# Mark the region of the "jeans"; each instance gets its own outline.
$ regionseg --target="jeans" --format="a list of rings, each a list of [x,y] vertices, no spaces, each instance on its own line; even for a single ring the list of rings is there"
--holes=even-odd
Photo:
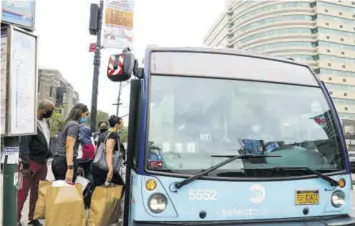
[[[23,176],[21,173],[20,175],[22,178],[22,186],[18,191],[18,198],[17,203],[18,201],[17,218],[18,222],[20,222],[22,215],[22,210],[25,202],[28,196],[29,190],[30,192],[30,196],[29,209],[28,220],[33,220],[33,217],[35,209],[36,202],[38,198],[38,195],[39,181],[44,180],[46,180],[47,172],[47,163],[39,163],[32,161],[30,161],[30,170],[34,172],[33,176]],[[19,166],[21,165],[20,163]]]
[[[55,180],[65,180],[66,177],[67,167],[66,157],[64,156],[55,156],[52,162],[52,169]],[[75,182],[77,175],[77,171],[78,167],[76,159],[73,159],[73,163],[74,167],[73,172],[73,183]]]

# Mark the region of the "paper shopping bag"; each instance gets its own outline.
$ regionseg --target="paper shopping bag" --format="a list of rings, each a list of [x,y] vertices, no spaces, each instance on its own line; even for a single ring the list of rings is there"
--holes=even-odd
[[[40,219],[44,218],[45,214],[45,198],[47,191],[48,188],[52,186],[52,182],[50,181],[41,181],[39,182],[38,195],[38,200],[37,198],[34,214],[34,219]]]
[[[86,220],[86,215],[83,202],[82,189],[80,184],[75,184],[75,185],[55,187],[51,187],[47,188],[45,212],[45,221],[46,225],[51,226],[85,226]]]
[[[123,186],[113,185],[115,186],[102,186],[96,187],[94,191],[92,196],[89,214],[88,225],[91,226],[108,226],[118,222],[120,211],[120,206],[122,194]]]

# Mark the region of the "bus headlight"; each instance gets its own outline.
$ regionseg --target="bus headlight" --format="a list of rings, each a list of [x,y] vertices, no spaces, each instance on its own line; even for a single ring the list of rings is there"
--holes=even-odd
[[[336,190],[332,195],[331,198],[331,202],[334,207],[338,208],[344,205],[345,203],[345,194],[344,192],[340,190]]]
[[[155,213],[159,213],[163,212],[166,208],[167,204],[167,198],[162,194],[153,194],[150,198],[148,202],[148,205],[151,211]]]

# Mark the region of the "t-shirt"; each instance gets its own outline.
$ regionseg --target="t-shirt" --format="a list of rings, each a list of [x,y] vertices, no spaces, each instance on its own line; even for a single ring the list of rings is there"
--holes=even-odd
[[[113,151],[118,151],[119,149],[119,135],[115,132],[110,132],[112,133],[108,136],[107,140],[112,139],[114,139],[116,141]],[[107,131],[105,132],[100,134],[98,141],[98,146],[99,148],[100,144],[104,142],[107,135],[108,135],[109,131]]]
[[[60,131],[57,138],[57,142],[56,155],[62,156],[66,156],[66,143],[67,135],[76,139],[76,142],[74,146],[74,156],[75,158],[78,154],[78,149],[80,141],[79,135],[80,129],[79,123],[75,121],[71,120],[73,121],[69,121],[62,131]]]
[[[40,126],[40,130],[41,130],[47,142],[49,148],[50,144],[50,131],[46,120],[44,119],[40,120],[37,121],[39,126]]]

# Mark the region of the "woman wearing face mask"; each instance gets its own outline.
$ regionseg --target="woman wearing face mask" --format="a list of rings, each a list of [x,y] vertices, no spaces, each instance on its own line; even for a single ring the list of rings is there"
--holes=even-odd
[[[95,132],[93,136],[96,147],[98,143],[98,140],[101,134],[105,133],[108,129],[108,123],[105,121],[101,121],[98,123],[99,131],[100,132]]]
[[[92,164],[91,173],[93,178],[94,186],[101,186],[105,184],[105,182],[109,183],[113,183],[119,185],[123,185],[124,183],[122,177],[118,174],[113,174],[113,163],[112,159],[113,153],[119,151],[120,144],[119,135],[118,136],[119,131],[123,125],[122,119],[112,114],[108,120],[110,127],[108,131],[102,133],[99,138],[98,143],[98,147],[107,137],[106,144],[106,161],[109,171],[105,172],[93,165]]]
[[[76,178],[77,166],[76,158],[78,154],[78,147],[80,142],[78,138],[79,136],[80,128],[79,123],[85,123],[89,114],[87,106],[83,104],[79,103],[74,106],[69,115],[59,130],[59,133],[57,139],[57,145],[56,149],[55,156],[52,163],[52,168],[53,174],[56,180],[64,180],[70,184],[74,182]]]

